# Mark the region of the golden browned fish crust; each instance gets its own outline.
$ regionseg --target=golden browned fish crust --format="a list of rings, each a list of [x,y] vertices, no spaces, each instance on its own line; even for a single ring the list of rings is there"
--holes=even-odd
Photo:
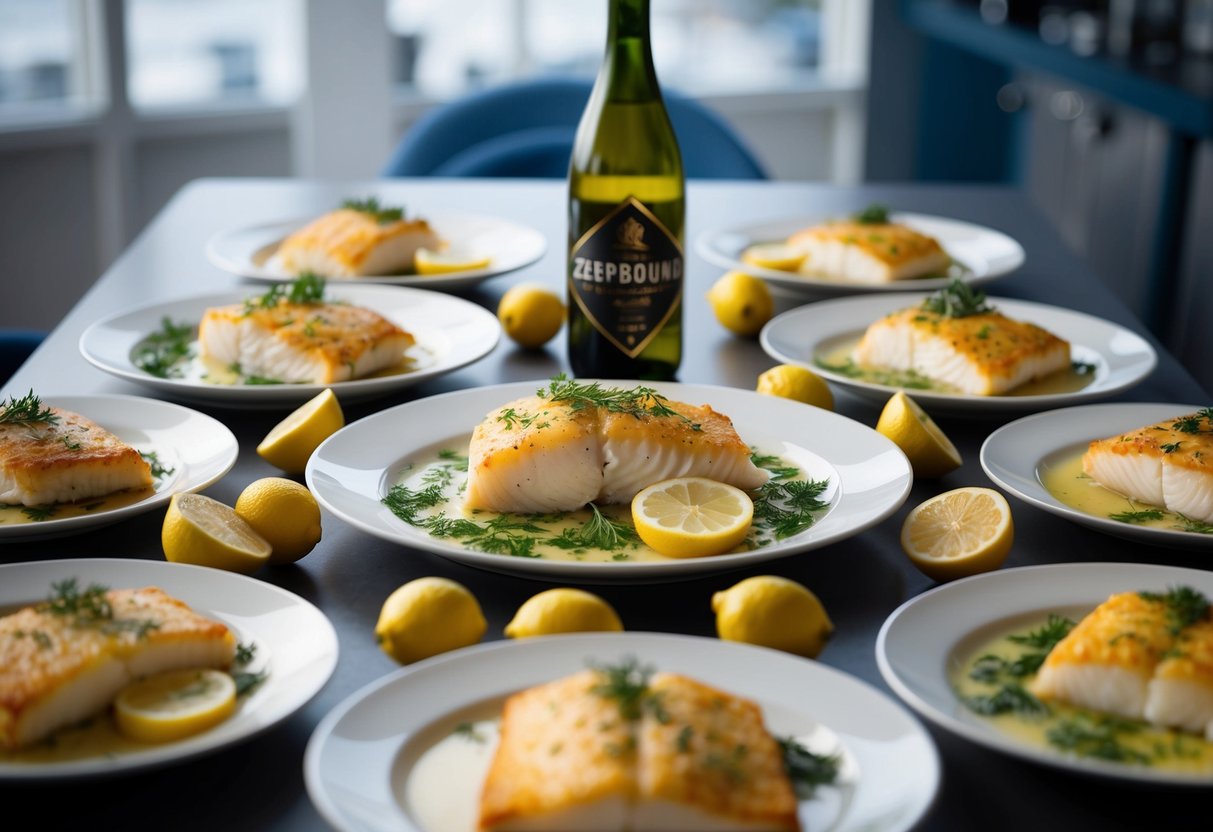
[[[441,241],[424,219],[400,220],[380,223],[374,215],[359,210],[341,209],[320,217],[286,238],[279,247],[278,253],[287,269],[293,273],[314,270],[325,276],[354,276],[378,272],[378,268],[368,269],[368,265],[387,265],[389,270],[401,271],[412,268],[415,249],[421,247],[436,247]],[[395,248],[384,262],[384,248]]]

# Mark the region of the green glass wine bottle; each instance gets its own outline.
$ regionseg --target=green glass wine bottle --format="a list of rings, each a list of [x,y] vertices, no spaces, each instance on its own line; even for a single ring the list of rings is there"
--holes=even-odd
[[[649,34],[649,0],[610,0],[610,18],[604,60],[577,131],[569,171],[568,347],[571,370],[576,377],[673,379],[681,361],[684,257],[685,184],[680,151],[659,87],[652,59]]]

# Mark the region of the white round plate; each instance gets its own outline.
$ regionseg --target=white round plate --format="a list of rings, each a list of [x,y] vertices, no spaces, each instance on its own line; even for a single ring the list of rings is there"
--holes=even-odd
[[[327,439],[312,455],[306,471],[306,482],[324,508],[362,531],[402,545],[422,549],[472,566],[543,579],[633,583],[678,579],[748,566],[825,546],[852,536],[886,519],[904,502],[913,479],[907,457],[890,440],[854,420],[790,400],[733,388],[658,382],[604,381],[604,386],[629,387],[644,383],[671,400],[707,404],[730,417],[742,440],[764,452],[793,458],[816,479],[828,478],[830,485],[823,495],[830,507],[810,528],[794,536],[751,551],[709,557],[597,563],[517,557],[469,550],[402,521],[380,502],[406,469],[427,447],[465,447],[474,427],[491,411],[514,399],[532,395],[548,381],[542,380],[452,392],[399,405],[354,422]]]
[[[488,256],[492,258],[487,268],[429,276],[415,274],[364,276],[347,279],[351,282],[390,284],[444,290],[469,288],[489,278],[512,272],[537,262],[546,253],[546,241],[543,235],[531,227],[492,217],[469,214],[436,214],[425,218],[441,238],[448,241],[452,248],[475,257]],[[211,263],[223,270],[246,278],[269,282],[288,282],[297,277],[284,269],[276,255],[277,248],[286,236],[310,222],[310,217],[222,231],[212,237],[206,245],[206,254]],[[334,281],[347,280],[335,277]]]
[[[1104,398],[1133,387],[1149,376],[1157,362],[1157,354],[1146,340],[1124,327],[1080,312],[1033,302],[991,297],[987,301],[1007,317],[1038,325],[1071,343],[1072,359],[1095,365],[1093,382],[1079,391],[1051,394],[982,396],[917,389],[909,391],[915,401],[932,413],[1007,413],[1036,411]],[[842,344],[858,341],[870,324],[892,312],[920,304],[927,293],[908,293],[824,300],[792,309],[770,320],[759,335],[763,350],[776,360],[808,367],[838,387],[873,402],[884,403],[897,388],[853,378],[817,365],[817,361]]]
[[[1042,483],[1041,468],[1051,460],[1083,452],[1091,442],[1198,410],[1199,406],[1156,403],[1106,403],[1055,410],[1022,418],[997,429],[983,443],[980,453],[981,466],[994,483],[1028,503],[1049,512],[1105,533],[1146,544],[1180,548],[1213,549],[1213,535],[1165,528],[1140,526],[1086,513],[1058,500]]]
[[[304,760],[305,785],[315,806],[331,825],[344,832],[425,831],[405,796],[405,785],[420,754],[463,720],[470,709],[496,709],[510,694],[584,670],[589,662],[615,663],[630,657],[657,670],[681,673],[761,705],[768,728],[775,736],[822,736],[843,755],[840,782],[799,803],[802,828],[878,832],[910,829],[930,808],[939,784],[939,760],[933,741],[915,719],[892,699],[867,683],[822,664],[765,648],[708,638],[654,633],[592,633],[485,644],[448,653],[395,672],[353,694],[322,719],[309,741]],[[467,801],[476,801],[479,783],[466,776]]]
[[[923,214],[894,212],[890,219],[936,238],[957,264],[954,275],[913,279],[883,284],[838,281],[758,267],[741,261],[742,254],[750,245],[785,241],[791,234],[831,218],[787,218],[727,229],[706,232],[697,239],[697,250],[701,257],[722,268],[743,271],[762,278],[773,287],[791,294],[815,296],[897,292],[913,288],[929,291],[945,287],[954,276],[971,285],[979,285],[1009,274],[1020,267],[1025,259],[1024,249],[1018,242],[1000,231],[966,222]]]
[[[333,627],[321,611],[299,596],[260,580],[217,569],[159,561],[112,559],[70,559],[0,565],[0,610],[43,602],[51,593],[51,584],[75,577],[81,587],[96,583],[114,589],[154,585],[188,604],[195,611],[221,621],[233,629],[239,642],[257,645],[252,668],[268,674],[265,680],[245,697],[232,717],[209,731],[175,742],[148,746],[146,750],[101,757],[50,763],[11,762],[0,756],[0,781],[50,780],[123,774],[171,764],[214,752],[249,739],[283,721],[309,702],[321,689],[334,671],[338,655],[338,642]]]
[[[299,405],[330,386],[341,401],[353,401],[393,392],[464,367],[488,355],[499,342],[501,327],[495,315],[475,303],[439,292],[399,287],[329,283],[324,297],[370,308],[415,336],[416,344],[405,354],[417,357],[421,366],[413,371],[330,384],[219,385],[186,378],[159,378],[134,365],[131,354],[147,336],[161,329],[163,318],[196,327],[208,307],[240,303],[259,294],[254,290],[234,291],[157,303],[98,321],[85,330],[80,339],[79,350],[90,363],[111,374],[182,399],[232,407],[275,407]]]
[[[0,541],[48,538],[73,534],[116,522],[166,505],[174,493],[199,491],[214,483],[231,470],[238,456],[238,440],[227,427],[211,417],[177,404],[139,397],[115,395],[44,395],[43,402],[87,417],[143,453],[155,452],[160,463],[173,469],[155,482],[153,493],[136,503],[77,516],[0,526]]]
[[[881,675],[896,694],[923,717],[962,738],[1017,757],[1071,771],[1150,783],[1210,785],[1210,777],[1162,771],[1072,756],[1010,736],[964,706],[954,692],[948,674],[998,631],[1015,627],[1027,617],[1050,614],[1083,615],[1096,607],[1114,593],[1144,590],[1161,592],[1185,584],[1213,597],[1213,572],[1175,567],[1125,563],[1081,563],[1012,568],[967,578],[934,588],[902,604],[884,622],[876,640],[876,656]]]

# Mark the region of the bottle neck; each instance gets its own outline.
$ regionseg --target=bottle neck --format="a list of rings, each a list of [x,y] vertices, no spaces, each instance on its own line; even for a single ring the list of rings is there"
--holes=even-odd
[[[599,83],[606,83],[606,100],[616,102],[642,102],[660,99],[660,94],[650,46],[650,0],[610,0],[610,11],[606,50]]]

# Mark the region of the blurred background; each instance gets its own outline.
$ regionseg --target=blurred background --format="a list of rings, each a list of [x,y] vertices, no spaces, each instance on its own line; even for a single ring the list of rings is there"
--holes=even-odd
[[[1074,249],[1208,388],[1213,383],[1213,170],[1213,0],[652,0],[653,49],[662,85],[702,100],[734,126],[774,179],[850,183],[869,181],[959,181],[1025,188]],[[51,328],[183,184],[202,176],[291,176],[373,180],[410,124],[434,105],[495,84],[538,75],[593,76],[601,56],[607,14],[600,0],[0,0],[0,231],[1,327]]]

